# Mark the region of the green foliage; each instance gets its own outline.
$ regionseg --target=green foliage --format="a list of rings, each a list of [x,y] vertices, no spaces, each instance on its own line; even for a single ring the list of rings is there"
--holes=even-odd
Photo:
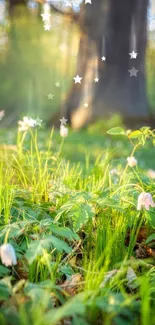
[[[126,132],[122,129],[124,128],[118,127],[114,127],[116,128],[113,128],[107,131],[108,134],[113,135],[126,135]]]
[[[32,263],[36,257],[42,255],[45,249],[49,250],[49,248],[53,245],[58,251],[62,252],[63,250],[67,253],[71,252],[71,248],[63,241],[59,239],[54,236],[50,235],[46,235],[46,236],[37,240],[33,243],[30,244],[28,249],[26,253],[26,256],[30,264],[31,263]]]
[[[154,325],[154,292],[153,288],[155,284],[154,259],[147,260],[137,259],[135,245],[139,245],[153,247],[155,238],[154,233],[155,226],[154,209],[137,211],[137,202],[139,194],[144,191],[152,194],[154,201],[154,182],[147,174],[147,168],[153,168],[154,158],[154,132],[145,127],[135,131],[126,131],[121,126],[108,131],[108,136],[95,135],[92,128],[84,131],[81,141],[78,134],[72,131],[63,146],[57,133],[45,134],[30,130],[24,134],[18,134],[17,150],[10,154],[9,149],[1,147],[0,164],[0,211],[1,215],[0,224],[0,244],[8,242],[13,245],[19,263],[11,268],[0,263],[0,300],[2,304],[0,308],[0,320],[2,325],[56,325],[61,322],[68,321],[72,324],[92,325],[102,322],[106,325],[146,325],[149,318],[149,325]],[[147,237],[140,243],[136,243],[141,227],[147,228]],[[127,157],[134,157],[139,161],[136,167],[130,167],[127,162]],[[73,155],[75,143],[79,143],[76,149],[77,156]],[[79,281],[74,280],[80,275]],[[44,147],[39,147],[44,141]]]

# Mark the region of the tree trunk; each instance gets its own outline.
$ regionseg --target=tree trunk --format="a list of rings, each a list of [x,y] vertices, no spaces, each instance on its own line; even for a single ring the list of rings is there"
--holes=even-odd
[[[81,84],[74,84],[66,102],[65,108],[66,116],[71,122],[74,127],[81,127],[96,117],[104,116],[108,116],[114,113],[119,113],[127,120],[147,120],[149,113],[149,108],[146,90],[145,67],[145,54],[147,39],[147,12],[148,0],[130,0],[126,1],[122,0],[98,0],[92,1],[92,5],[85,6],[79,22],[82,32],[80,43],[76,74],[83,78]],[[96,77],[95,56],[98,61],[98,70],[99,82],[94,84],[94,78]],[[137,59],[131,59],[129,55],[133,50],[138,53]],[[137,71],[137,76],[130,76],[130,71],[134,67]],[[88,108],[83,108],[84,101],[89,104]],[[101,60],[102,55],[106,57],[106,61]],[[105,37],[105,45],[103,49],[103,40]]]
[[[21,4],[25,6],[27,5],[27,0],[8,0],[8,10],[10,18],[12,18],[14,11],[15,6],[17,5],[21,5]]]
[[[79,19],[78,24],[81,30],[81,34],[79,44],[79,50],[77,60],[77,64],[76,71],[75,75],[79,75],[82,79],[82,84],[77,84],[73,83],[64,106],[64,111],[69,122],[71,122],[71,117],[72,113],[80,107],[81,108],[86,99],[88,102],[88,96],[90,102],[94,93],[93,84],[93,77],[95,76],[96,60],[98,60],[97,53],[97,42],[100,38],[103,32],[102,22],[96,23],[100,14],[100,12],[103,8],[102,0],[96,0],[97,4],[93,2],[91,6],[88,5],[87,10],[85,10],[85,5],[83,5],[83,9]],[[83,115],[84,113],[87,111],[83,111]]]

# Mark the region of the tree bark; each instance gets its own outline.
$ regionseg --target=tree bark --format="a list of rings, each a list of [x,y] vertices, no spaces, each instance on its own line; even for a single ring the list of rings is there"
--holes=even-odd
[[[65,104],[66,117],[70,120],[73,127],[80,127],[86,124],[92,119],[102,116],[109,116],[114,113],[119,113],[127,120],[147,120],[149,115],[149,106],[146,92],[145,55],[147,40],[147,12],[148,0],[130,0],[126,1],[122,0],[97,0],[92,2],[92,5],[86,5],[80,17],[79,23],[82,33],[80,41],[79,52],[77,62],[77,69],[75,75],[77,74],[83,77],[81,84],[73,84],[72,88]],[[94,83],[95,73],[94,60],[97,56],[98,64],[99,83]],[[137,71],[137,76],[130,77],[129,71],[134,67]],[[138,53],[137,59],[131,59],[129,55],[133,50]],[[89,105],[87,109],[82,106],[85,101],[89,101]],[[131,44],[131,39],[132,41],[135,33],[135,44]],[[105,39],[105,46],[103,54],[103,36]],[[102,55],[106,56],[106,61],[101,60]],[[85,90],[87,88],[87,97]]]
[[[13,17],[14,9],[16,5],[21,5],[21,4],[25,6],[27,5],[27,0],[8,0],[8,10],[10,18],[12,18]]]

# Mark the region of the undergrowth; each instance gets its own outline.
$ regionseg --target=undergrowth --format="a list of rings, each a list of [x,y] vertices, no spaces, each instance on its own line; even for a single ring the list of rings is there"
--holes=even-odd
[[[52,325],[56,324],[91,325],[97,324],[114,325],[155,325],[155,296],[154,292],[155,278],[154,256],[155,224],[155,216],[154,207],[145,208],[145,201],[141,210],[137,210],[137,204],[140,193],[150,193],[153,201],[155,195],[154,180],[148,174],[148,169],[154,166],[154,132],[146,127],[136,131],[126,131],[118,127],[112,129],[106,133],[106,126],[100,123],[79,133],[71,131],[66,139],[60,139],[60,135],[53,129],[49,136],[45,131],[30,128],[26,132],[18,132],[16,144],[13,137],[12,143],[0,144],[0,245],[8,243],[13,246],[17,257],[17,264],[9,268],[1,262],[0,267],[0,325]],[[136,157],[137,162],[132,168],[127,161],[127,157]],[[3,140],[8,136],[3,134]]]

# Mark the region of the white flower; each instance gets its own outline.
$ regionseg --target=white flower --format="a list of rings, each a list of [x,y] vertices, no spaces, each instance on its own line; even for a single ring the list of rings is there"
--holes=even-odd
[[[142,192],[138,197],[138,199],[137,210],[141,210],[143,206],[146,210],[149,210],[151,205],[151,207],[155,207],[155,203],[154,202],[151,194],[150,193]]]
[[[1,121],[5,114],[4,110],[1,110],[0,113],[0,121]]]
[[[14,248],[11,244],[7,243],[9,244],[3,244],[0,248],[0,254],[2,262],[6,267],[10,266],[15,265],[17,264],[17,260]]]
[[[113,175],[118,175],[118,172],[116,168],[115,168],[111,170],[110,171],[110,175],[115,176]]]
[[[151,169],[149,169],[147,173],[148,177],[152,179],[155,179],[155,171]]]
[[[135,157],[128,157],[127,160],[129,166],[132,167],[136,166],[137,164],[137,159],[136,161]]]
[[[19,131],[26,131],[31,127],[35,127],[37,125],[37,121],[31,118],[25,117],[23,117],[23,121],[18,121],[19,126],[20,124]]]
[[[68,128],[63,125],[61,125],[60,128],[60,133],[61,137],[65,137],[64,138],[68,136]]]

